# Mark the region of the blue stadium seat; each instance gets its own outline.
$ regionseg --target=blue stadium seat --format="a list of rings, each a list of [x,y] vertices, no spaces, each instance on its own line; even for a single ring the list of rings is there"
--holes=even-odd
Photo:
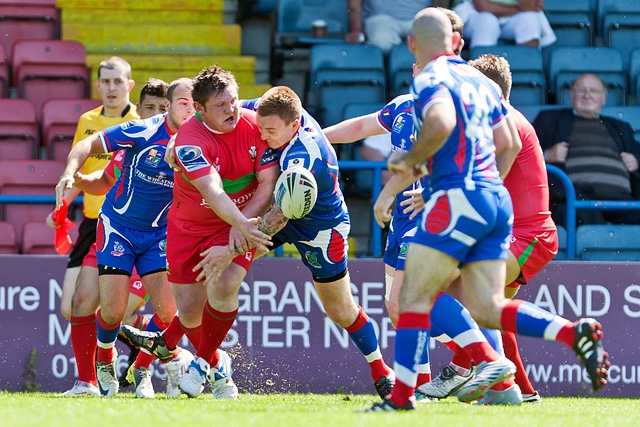
[[[484,46],[476,47],[471,50],[471,59],[475,59],[483,54],[491,54],[504,57],[509,63],[512,75],[512,88],[510,98],[511,103],[515,105],[536,104],[545,104],[547,99],[547,87],[543,64],[543,58],[541,50],[533,47],[513,45],[499,45],[495,46]]]
[[[628,69],[632,50],[640,44],[640,13],[609,13],[604,18],[604,34],[603,38],[605,45],[619,50],[622,54],[624,67]]]
[[[640,47],[632,50],[630,56],[630,60],[628,70],[629,80],[631,87],[631,89],[636,98],[640,95]]]
[[[640,106],[635,106],[604,106],[600,114],[612,117],[628,122],[634,130],[634,139],[640,143]]]
[[[627,86],[625,68],[624,70],[622,55],[617,49],[605,47],[556,47],[551,52],[549,68],[549,86],[556,97],[556,103],[562,105],[570,105],[569,92],[571,82],[581,75],[588,72],[598,75],[606,84],[608,91],[607,105],[626,105]]]
[[[611,261],[640,261],[640,225],[618,225],[606,224],[604,225],[583,225],[578,227],[576,237],[577,258],[584,260]]]
[[[558,39],[554,46],[592,46],[594,43],[594,13],[592,10],[592,0],[546,0],[544,6],[544,11]]]
[[[310,88],[315,97],[316,117],[322,126],[326,126],[334,124],[342,120],[344,108],[347,104],[356,101],[361,102],[384,103],[386,99],[386,71],[382,51],[377,47],[373,45],[333,44],[314,45],[311,49]]]
[[[602,35],[606,43],[608,36],[608,32],[609,28],[605,25],[605,18],[609,15],[620,15],[640,13],[640,3],[636,0],[598,0],[597,5],[597,12],[598,32]]]
[[[411,83],[413,79],[413,74],[412,65],[415,61],[415,56],[408,48],[406,43],[394,46],[389,54],[389,88],[394,96],[409,93]]]
[[[529,104],[517,105],[513,104],[516,109],[522,113],[529,122],[533,122],[541,110],[566,108],[564,106],[553,104]]]

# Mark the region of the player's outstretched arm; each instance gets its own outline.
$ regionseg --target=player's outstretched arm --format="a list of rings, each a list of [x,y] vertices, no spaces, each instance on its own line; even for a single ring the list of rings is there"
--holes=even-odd
[[[378,123],[377,117],[379,112],[375,112],[370,114],[349,119],[323,129],[323,132],[331,144],[350,143],[370,136],[383,134],[388,132]]]
[[[98,133],[96,133],[77,143],[72,149],[67,158],[66,166],[55,189],[56,193],[56,210],[62,206],[62,200],[66,191],[72,188],[75,181],[74,175],[79,171],[91,154],[104,152],[104,148]]]

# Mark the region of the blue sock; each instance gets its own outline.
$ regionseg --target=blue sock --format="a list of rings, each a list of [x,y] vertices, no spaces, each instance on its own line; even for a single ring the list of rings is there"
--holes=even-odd
[[[365,324],[358,329],[354,331],[349,333],[350,338],[362,353],[366,356],[378,350],[378,342],[373,324],[370,317]]]

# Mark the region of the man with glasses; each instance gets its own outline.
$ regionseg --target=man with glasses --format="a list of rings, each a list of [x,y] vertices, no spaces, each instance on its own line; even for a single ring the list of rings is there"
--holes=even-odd
[[[575,186],[577,199],[588,200],[640,200],[640,173],[639,169],[640,147],[633,139],[633,130],[627,122],[600,115],[601,111],[606,102],[607,92],[606,87],[600,78],[593,74],[586,73],[580,76],[572,83],[570,91],[571,109],[541,111],[533,123],[544,151],[546,162],[559,167],[566,172]],[[618,211],[602,210],[578,210],[577,215],[577,224],[594,224],[610,222],[618,224],[640,224],[640,212],[629,210]],[[556,177],[550,176],[550,196],[552,216],[556,224],[566,226],[566,207],[564,189]]]

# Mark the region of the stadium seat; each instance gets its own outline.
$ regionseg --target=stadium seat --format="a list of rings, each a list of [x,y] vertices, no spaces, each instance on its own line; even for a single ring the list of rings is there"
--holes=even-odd
[[[547,99],[547,87],[543,64],[543,58],[541,50],[533,47],[513,45],[498,45],[496,46],[484,46],[476,47],[471,50],[471,59],[475,59],[483,54],[491,54],[503,57],[509,62],[510,68],[512,75],[512,86],[510,98],[510,102],[515,105],[534,104],[545,104]]]
[[[8,195],[21,196],[30,195],[55,197],[55,186],[65,166],[65,162],[50,160],[0,160],[0,195]],[[24,224],[28,222],[43,222],[54,207],[54,202],[48,203],[7,203],[0,205],[2,214],[0,220],[8,221],[14,225],[17,235],[18,245],[22,245],[22,232]]]
[[[331,43],[342,43],[349,27],[347,9],[347,0],[277,0],[275,14],[275,27],[273,33],[271,56],[271,80],[282,77],[285,59],[308,58],[309,54],[308,50],[312,45]],[[312,23],[316,20],[324,20],[327,24],[327,38],[312,38]]]
[[[0,160],[17,159],[36,159],[38,156],[38,149],[40,140],[38,123],[36,120],[36,112],[34,106],[29,100],[23,99],[10,99],[0,99]]]
[[[569,90],[571,82],[581,75],[588,72],[598,75],[604,82],[608,89],[607,105],[626,105],[626,96],[627,92],[626,73],[624,69],[622,55],[617,49],[605,47],[556,47],[551,52],[549,68],[549,85],[556,98],[556,103],[562,105],[570,105]]]
[[[552,104],[529,104],[517,105],[513,104],[515,108],[522,113],[529,122],[533,122],[536,118],[540,111],[544,110],[553,109],[557,109],[564,108],[564,106]]]
[[[640,93],[640,47],[639,47],[632,50],[630,56],[630,61],[628,71],[629,78],[631,89],[633,93],[636,97],[636,104]]]
[[[583,260],[602,261],[640,261],[640,225],[618,225],[606,224],[604,225],[582,225],[578,227],[576,234],[576,257]]]
[[[605,20],[607,16],[620,15],[630,15],[640,13],[640,3],[636,0],[598,0],[597,5],[597,12],[598,32],[602,35],[606,44],[608,37],[608,32],[613,28],[605,26]]]
[[[45,149],[47,154],[47,158],[53,160],[66,160],[68,154],[70,150],[80,116],[87,111],[91,110],[101,105],[101,100],[89,99],[53,99],[45,102],[43,106],[41,127],[42,131],[42,145]]]
[[[0,98],[7,98],[9,95],[10,80],[9,67],[9,63],[7,59],[6,51],[4,45],[0,43]]]
[[[340,121],[343,116],[343,110],[346,104],[355,100],[362,102],[384,103],[386,99],[386,73],[382,51],[373,45],[335,44],[314,45],[311,50],[310,87],[315,96],[315,103],[318,120],[322,126],[332,125]]]
[[[25,223],[23,227],[22,238],[21,253],[26,255],[45,254],[49,254],[58,255],[55,249],[54,242],[55,231],[47,225],[45,221],[34,221]],[[69,235],[74,242],[77,241],[78,232],[77,226],[69,230]]]
[[[613,13],[607,14],[604,18],[604,34],[603,38],[605,45],[619,50],[622,54],[624,68],[628,69],[632,50],[640,44],[640,9],[635,13]],[[640,2],[636,2],[639,7]]]
[[[557,40],[554,46],[593,46],[595,29],[594,22],[594,14],[592,10],[591,0],[546,0],[544,4],[544,11],[557,37]]]
[[[640,143],[640,106],[636,105],[634,106],[604,106],[600,114],[612,117],[628,122],[634,130],[634,139]]]
[[[15,227],[10,222],[4,221],[0,221],[0,254],[19,254],[19,248],[16,241],[16,236]]]
[[[90,79],[89,69],[86,64],[86,52],[84,47],[80,42],[57,40],[22,40],[15,43],[13,54],[12,81],[17,90],[18,97],[31,100],[34,104],[39,123],[42,119],[41,112],[44,102],[49,99],[76,98],[88,98]]]
[[[389,73],[389,88],[393,95],[394,96],[409,93],[411,84],[413,80],[413,74],[412,65],[415,61],[415,56],[408,48],[407,43],[402,43],[402,44],[394,46],[389,53],[388,65]]]
[[[48,0],[44,1],[22,0],[18,2],[5,0],[0,2],[0,42],[4,47],[8,62],[12,64],[13,58],[13,46],[17,41],[29,39],[48,40],[60,39],[60,27],[59,11],[55,6],[55,2]]]

